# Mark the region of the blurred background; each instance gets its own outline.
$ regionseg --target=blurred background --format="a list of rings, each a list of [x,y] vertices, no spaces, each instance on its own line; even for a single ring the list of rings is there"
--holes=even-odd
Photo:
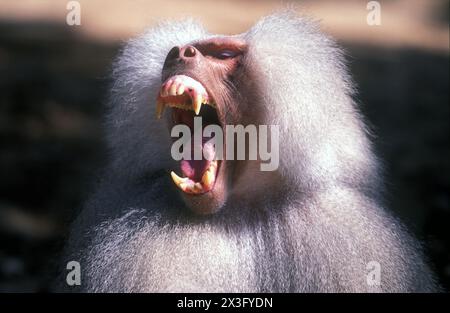
[[[105,159],[101,119],[111,63],[124,41],[159,21],[167,18],[196,17],[212,32],[229,34],[243,32],[262,16],[287,5],[290,1],[161,0],[143,1],[81,0],[81,25],[69,26],[66,21],[68,0],[0,0],[0,291],[48,291],[54,263],[68,229],[68,224],[90,190],[93,175]],[[324,31],[334,36],[345,49],[354,80],[358,83],[361,108],[376,135],[374,139],[377,151],[385,164],[389,208],[395,211],[424,243],[425,250],[443,286],[450,289],[450,193],[449,18],[449,0],[381,0],[381,25],[369,26],[366,20],[368,13],[366,0],[337,1],[315,0],[311,1],[292,1],[297,9],[320,20]]]

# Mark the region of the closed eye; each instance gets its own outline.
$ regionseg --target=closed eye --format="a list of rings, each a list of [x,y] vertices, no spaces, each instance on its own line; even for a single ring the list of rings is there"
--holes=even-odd
[[[221,50],[214,53],[214,57],[220,59],[228,59],[236,57],[239,53],[237,51],[229,50]]]
[[[243,54],[246,50],[246,45],[240,41],[235,39],[231,40],[230,39],[226,41],[217,39],[215,40],[210,40],[207,42],[201,42],[196,44],[195,46],[204,56],[220,60],[228,60],[233,59]]]

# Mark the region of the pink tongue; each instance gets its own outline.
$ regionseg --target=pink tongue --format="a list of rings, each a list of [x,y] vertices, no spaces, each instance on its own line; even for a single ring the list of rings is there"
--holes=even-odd
[[[181,170],[185,177],[189,177],[191,179],[196,182],[200,182],[202,178],[203,174],[209,166],[211,162],[203,157],[203,153],[214,153],[214,147],[212,144],[208,144],[208,140],[211,139],[207,137],[202,137],[202,149],[203,147],[202,156],[202,160],[194,160],[194,148],[193,137],[191,144],[191,160],[181,160]]]

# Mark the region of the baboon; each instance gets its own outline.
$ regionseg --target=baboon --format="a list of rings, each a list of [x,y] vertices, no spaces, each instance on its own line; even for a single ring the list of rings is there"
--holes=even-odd
[[[113,78],[106,122],[110,158],[96,189],[73,224],[63,261],[77,260],[81,263],[82,281],[77,290],[93,292],[433,292],[438,286],[423,256],[420,245],[397,218],[384,208],[382,175],[370,142],[367,128],[357,108],[353,83],[347,71],[342,53],[333,40],[321,32],[316,22],[290,11],[283,11],[263,18],[246,33],[230,36],[210,34],[193,20],[162,23],[127,44],[113,66]],[[272,171],[261,171],[261,158],[254,160],[174,160],[171,155],[171,127],[182,124],[192,129],[193,118],[202,116],[205,125],[277,125],[279,130],[279,167]],[[371,280],[371,264],[379,264],[379,280]]]

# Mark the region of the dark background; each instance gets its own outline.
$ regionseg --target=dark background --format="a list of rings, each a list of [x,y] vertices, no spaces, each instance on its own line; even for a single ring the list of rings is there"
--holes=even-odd
[[[48,291],[52,267],[67,231],[70,220],[89,192],[93,174],[106,158],[101,125],[101,119],[111,63],[121,45],[120,39],[126,39],[143,27],[121,32],[121,25],[96,35],[65,25],[65,0],[56,13],[50,10],[42,17],[38,7],[28,8],[28,14],[21,15],[25,9],[7,1],[3,3],[6,14],[0,14],[0,291]],[[441,42],[405,40],[393,38],[389,44],[376,39],[365,41],[338,31],[336,36],[346,51],[353,76],[359,87],[358,99],[375,135],[374,139],[379,156],[384,162],[389,205],[408,225],[423,242],[428,256],[444,287],[450,288],[450,153],[449,50]],[[440,1],[432,13],[433,27],[448,29],[448,1]],[[220,26],[207,22],[215,30]],[[96,29],[92,23],[84,29]],[[327,14],[322,18],[327,25]],[[82,2],[82,9],[89,4]],[[129,19],[131,25],[137,21]]]

